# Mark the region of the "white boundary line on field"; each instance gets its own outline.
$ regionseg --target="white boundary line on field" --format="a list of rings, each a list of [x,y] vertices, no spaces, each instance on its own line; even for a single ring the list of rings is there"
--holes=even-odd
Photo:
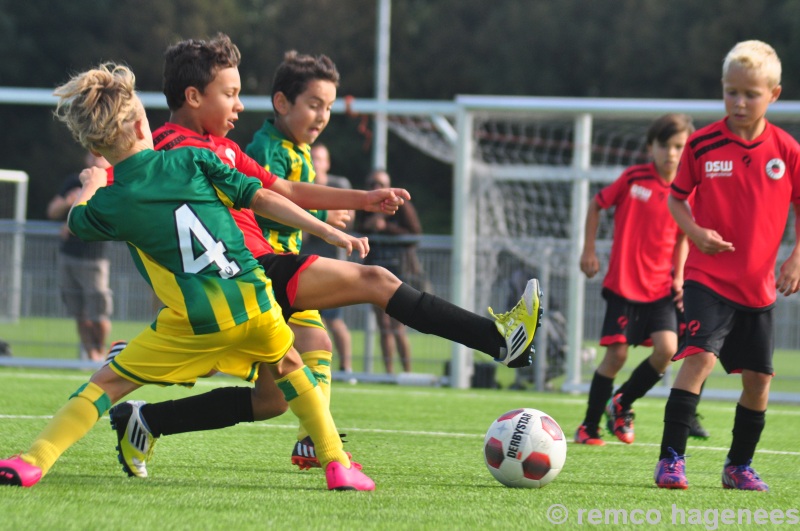
[[[341,427],[341,431],[348,432],[379,433],[401,435],[464,438],[483,438],[484,434],[470,434],[464,433],[408,430],[392,430],[373,428],[347,428]],[[338,393],[385,395],[403,394],[405,396],[436,396],[441,393],[434,390],[416,390],[408,388],[389,387],[385,389],[367,389],[340,384],[337,388]],[[80,375],[69,375],[6,373],[0,372],[0,378],[6,377],[51,380],[51,379],[85,381],[88,376]],[[543,401],[560,404],[586,404],[585,398],[552,394],[545,397]],[[510,395],[503,395],[501,390],[497,394],[461,392],[459,396],[466,399],[496,399],[507,403]],[[239,425],[243,427],[279,429],[297,429],[296,424],[279,424],[254,423]],[[37,416],[29,415],[10,415],[0,414],[0,420],[27,419],[51,419],[52,415]],[[701,402],[701,409],[717,411],[732,411],[733,403],[725,406],[707,402]],[[198,380],[194,387],[220,387],[225,385],[224,378],[209,380]],[[800,456],[800,452],[759,449],[755,453],[779,455]],[[781,415],[800,416],[800,410],[780,410],[770,409],[769,415]],[[728,451],[728,448],[693,445],[692,450]],[[662,406],[642,401],[638,407],[651,408]],[[657,443],[637,443],[637,446],[650,447],[661,447]],[[608,441],[607,444],[624,445],[622,442]],[[226,378],[235,381],[239,381],[232,378]]]
[[[450,438],[483,438],[484,434],[411,430],[398,430],[371,428],[339,427],[340,431],[350,433],[374,433],[407,436],[424,436]],[[280,424],[257,422],[259,423],[245,423],[237,425],[243,428],[268,429],[286,429],[297,430],[297,424]],[[10,415],[0,414],[0,420],[39,420],[52,418],[52,416]],[[794,456],[800,456],[800,452],[788,451],[780,451],[765,449],[757,449],[755,453],[764,454]],[[703,450],[723,452],[727,452],[730,448],[696,445],[691,445],[691,451]],[[661,444],[651,443],[636,443],[636,446],[658,448]],[[613,445],[628,446],[621,442],[609,441],[605,444]],[[572,441],[568,441],[572,445],[576,445]]]

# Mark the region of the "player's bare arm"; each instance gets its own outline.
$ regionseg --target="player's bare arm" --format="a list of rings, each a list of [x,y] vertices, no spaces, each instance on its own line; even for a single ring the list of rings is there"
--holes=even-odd
[[[405,189],[395,188],[390,188],[367,191],[360,190],[328,188],[308,183],[290,181],[283,179],[277,179],[269,188],[286,197],[304,209],[347,210],[363,210],[373,212],[383,212],[389,214],[394,214],[399,206],[410,199],[410,194]]]
[[[588,278],[592,278],[600,271],[600,265],[595,248],[596,236],[599,224],[600,212],[601,208],[595,199],[592,199],[588,208],[585,223],[585,240],[581,257],[580,258],[580,269]]]
[[[95,167],[85,169],[80,173],[79,177],[82,184],[82,187],[75,197],[73,205],[84,203],[93,197],[97,190],[107,185],[107,172],[103,169]]]
[[[328,210],[328,216],[326,222],[331,225],[338,228],[343,229],[347,228],[351,219],[351,210]]]
[[[680,200],[670,195],[668,202],[669,209],[679,227],[698,248],[704,254],[714,255],[720,252],[735,251],[733,244],[727,241],[718,233],[714,230],[701,227],[694,221],[688,201],[684,200]]]
[[[345,249],[348,255],[355,251],[362,259],[367,255],[369,248],[367,238],[358,238],[347,234],[318,219],[288,199],[279,194],[267,189],[261,188],[255,195],[249,207],[259,215],[271,219],[280,223],[294,227],[319,237],[328,243]]]
[[[785,262],[781,265],[779,275],[776,281],[776,289],[785,296],[800,292],[800,205],[794,205],[795,215],[795,245],[792,252]]]
[[[673,290],[674,294],[673,301],[679,310],[683,312],[683,295],[684,273],[684,266],[688,253],[688,238],[685,233],[680,232],[677,237],[676,244],[673,253]]]
[[[394,214],[398,209],[406,200],[410,200],[410,195],[405,189],[395,188],[385,188],[383,189],[377,189],[366,192],[367,200],[362,210],[373,212],[381,212],[387,214]]]

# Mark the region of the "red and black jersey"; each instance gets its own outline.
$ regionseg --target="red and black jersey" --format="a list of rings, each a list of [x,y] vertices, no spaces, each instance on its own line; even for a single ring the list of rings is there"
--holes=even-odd
[[[260,164],[244,153],[236,143],[226,138],[209,135],[201,135],[184,127],[169,122],[153,132],[154,146],[156,150],[168,150],[179,147],[197,147],[214,151],[223,162],[249,176],[259,178],[264,188],[270,188],[277,178],[274,174],[267,172]],[[265,239],[252,211],[248,209],[236,210],[231,208],[231,214],[244,235],[246,246],[256,258],[268,253],[274,253],[273,249]]]
[[[709,288],[722,297],[745,307],[762,308],[772,305],[776,299],[774,270],[779,247],[786,225],[790,203],[800,203],[800,146],[788,133],[767,122],[762,135],[752,141],[747,141],[733,134],[723,119],[697,131],[688,139],[671,192],[676,199],[683,200],[694,191],[693,216],[699,226],[719,233],[723,239],[732,243],[736,251],[708,255],[703,253],[692,243],[684,270],[685,279],[697,282]]]
[[[670,296],[672,288],[673,251],[676,244],[679,228],[670,214],[667,205],[669,185],[656,171],[654,163],[631,166],[625,170],[615,182],[601,190],[594,199],[603,210],[615,206],[613,240],[608,270],[602,285],[623,298],[636,302],[651,302]]]

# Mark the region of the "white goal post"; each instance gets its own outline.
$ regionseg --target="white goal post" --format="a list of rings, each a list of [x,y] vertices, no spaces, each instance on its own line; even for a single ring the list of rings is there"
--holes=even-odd
[[[582,377],[584,330],[588,309],[593,309],[594,319],[602,318],[598,296],[602,274],[593,279],[591,291],[578,266],[584,239],[584,220],[589,201],[599,188],[615,179],[624,167],[647,160],[644,141],[647,128],[653,119],[670,111],[690,114],[699,127],[724,116],[722,101],[640,100],[458,96],[457,100],[456,131],[458,140],[454,163],[453,262],[453,298],[457,304],[479,310],[491,303],[500,304],[496,295],[503,288],[502,277],[510,272],[503,264],[503,253],[519,266],[542,277],[546,311],[562,310],[566,315],[567,345],[565,391],[585,391],[589,386]],[[779,101],[770,108],[769,118],[796,135],[800,127],[800,103]],[[469,386],[470,353],[461,346],[454,347],[453,364],[462,370],[454,375],[456,388]],[[537,334],[537,375],[544,375],[548,347]],[[606,230],[599,237],[611,238],[610,223],[606,217]],[[595,296],[591,304],[586,298],[591,292]]]
[[[453,246],[450,299],[457,305],[482,313],[487,306],[506,309],[519,294],[509,281],[518,273],[541,277],[545,296],[545,326],[550,318],[563,315],[566,326],[566,358],[561,369],[567,375],[561,390],[571,392],[586,391],[593,369],[584,346],[587,325],[593,328],[588,337],[598,339],[604,308],[600,295],[603,272],[588,282],[578,268],[584,237],[584,219],[590,198],[603,186],[614,180],[626,166],[647,161],[645,134],[653,119],[668,112],[688,113],[699,127],[723,117],[725,108],[720,100],[670,100],[484,96],[457,96],[452,107],[434,108],[431,102],[389,102],[380,109],[388,113],[390,130],[425,153],[453,166]],[[471,350],[454,344],[451,363],[450,386],[468,388],[474,368]],[[769,119],[800,139],[800,102],[778,102],[770,107]],[[549,333],[538,333],[536,340],[536,389],[544,389],[551,349]],[[598,237],[598,253],[603,253],[606,267],[613,226],[609,213],[605,213]],[[377,103],[354,101],[351,109],[361,113],[375,112]],[[787,230],[786,244],[793,242],[793,231]],[[794,327],[790,317],[785,326]]]
[[[26,220],[28,181],[28,174],[22,171],[10,170],[0,170],[0,223],[7,225],[0,233],[0,299],[5,301],[0,310],[0,321],[9,322],[16,322],[20,315],[22,276],[24,245],[24,224]]]

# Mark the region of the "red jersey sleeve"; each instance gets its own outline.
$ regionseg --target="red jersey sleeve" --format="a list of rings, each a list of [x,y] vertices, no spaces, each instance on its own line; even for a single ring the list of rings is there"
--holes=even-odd
[[[676,176],[671,185],[670,190],[670,194],[675,198],[682,201],[687,200],[692,194],[697,183],[696,176],[697,174],[691,149],[683,149]]]
[[[242,151],[238,144],[231,142],[231,145],[235,152],[236,160],[236,168],[246,175],[257,178],[261,181],[264,188],[270,188],[278,177],[268,171],[251,157]]]
[[[628,183],[626,177],[628,170],[626,169],[614,182],[599,191],[595,196],[595,200],[602,209],[607,209],[619,204],[628,192]]]

